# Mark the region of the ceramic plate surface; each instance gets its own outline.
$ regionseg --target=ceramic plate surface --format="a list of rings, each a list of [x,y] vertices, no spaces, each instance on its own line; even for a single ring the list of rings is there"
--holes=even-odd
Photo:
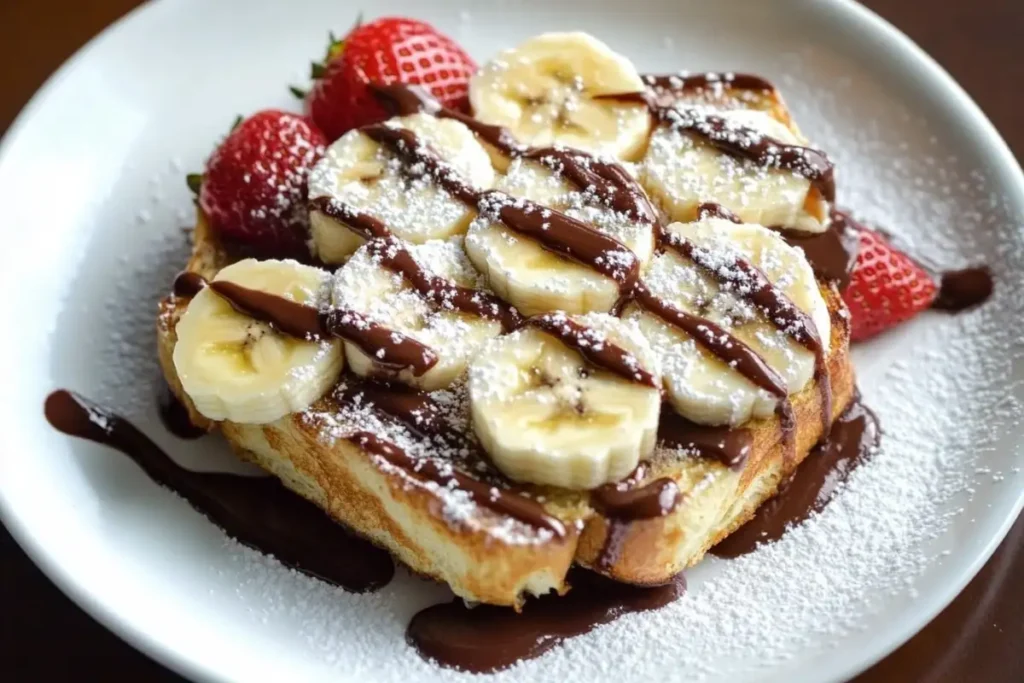
[[[0,266],[6,334],[0,343],[0,501],[4,522],[44,571],[79,604],[134,645],[191,678],[217,680],[348,680],[398,681],[469,678],[423,662],[404,642],[404,627],[415,610],[446,597],[446,590],[403,575],[376,595],[350,595],[292,572],[230,541],[181,500],[154,485],[126,458],[93,444],[69,439],[46,426],[42,402],[52,388],[69,387],[117,408],[190,467],[239,469],[217,437],[184,443],[165,432],[156,418],[155,305],[186,257],[183,227],[191,224],[193,210],[183,175],[201,164],[236,115],[269,106],[295,107],[285,86],[304,82],[309,60],[321,55],[328,28],[344,33],[361,8],[370,16],[397,13],[428,19],[460,41],[479,60],[542,31],[579,29],[595,33],[646,71],[721,69],[761,73],[780,86],[804,131],[837,160],[840,204],[908,239],[917,251],[950,266],[987,261],[997,274],[997,296],[980,310],[954,317],[931,313],[855,351],[860,386],[885,428],[883,451],[859,470],[824,512],[774,545],[737,561],[708,560],[688,573],[688,596],[658,613],[631,615],[494,680],[606,680],[823,681],[847,678],[895,648],[952,599],[996,547],[1024,502],[1021,408],[1024,375],[1019,330],[1024,252],[1024,182],[1019,168],[993,128],[957,85],[911,42],[866,10],[847,2],[630,0],[626,2],[461,2],[380,0],[364,7],[341,0],[276,3],[182,1],[147,4],[105,32],[61,69],[27,107],[0,147],[0,201],[5,219]]]

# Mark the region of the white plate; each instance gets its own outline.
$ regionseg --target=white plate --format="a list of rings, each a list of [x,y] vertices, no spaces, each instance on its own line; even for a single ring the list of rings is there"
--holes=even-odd
[[[913,239],[919,250],[951,265],[985,259],[997,270],[997,297],[981,310],[954,318],[932,314],[855,352],[862,389],[884,420],[885,448],[819,517],[766,550],[732,563],[708,561],[689,573],[690,594],[663,612],[628,617],[499,677],[503,680],[658,680],[671,679],[823,681],[848,677],[895,648],[953,598],[997,545],[1022,505],[1021,347],[1015,336],[1022,314],[1024,183],[1020,170],[993,128],[958,86],[910,41],[864,9],[847,2],[680,2],[669,0],[443,3],[392,0],[374,3],[373,12],[422,16],[455,36],[480,59],[535,32],[573,28],[591,31],[634,59],[641,70],[727,68],[764,73],[782,86],[804,130],[838,159],[841,202]],[[0,382],[0,496],[4,522],[44,571],[79,604],[134,645],[187,676],[224,680],[415,680],[459,675],[424,664],[403,642],[404,625],[415,610],[442,597],[444,591],[404,577],[374,596],[352,596],[292,573],[227,541],[220,532],[114,452],[55,433],[42,420],[42,399],[52,387],[70,387],[120,408],[189,466],[237,467],[214,437],[190,444],[166,435],[153,416],[157,373],[153,350],[154,305],[183,261],[181,226],[190,223],[191,205],[182,175],[197,168],[237,113],[291,104],[285,85],[302,82],[309,59],[321,55],[327,29],[345,30],[359,9],[337,0],[301,3],[185,2],[148,4],[105,32],[59,71],[23,112],[0,150],[0,193],[6,244],[0,260],[4,322]]]

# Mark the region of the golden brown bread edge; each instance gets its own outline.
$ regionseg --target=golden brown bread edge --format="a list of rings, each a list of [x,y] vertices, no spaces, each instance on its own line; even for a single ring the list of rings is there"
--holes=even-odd
[[[196,425],[209,430],[219,429],[237,455],[278,477],[289,488],[311,501],[334,518],[384,548],[416,572],[447,583],[456,594],[470,601],[519,607],[525,595],[568,590],[565,574],[574,562],[595,569],[611,522],[589,506],[587,491],[548,493],[544,509],[565,523],[566,536],[556,539],[536,532],[531,543],[509,543],[497,530],[510,523],[507,517],[480,507],[470,521],[456,524],[443,519],[441,499],[413,475],[383,465],[346,440],[325,443],[314,423],[294,414],[267,425],[212,423],[194,410],[177,377],[172,359],[177,321],[188,302],[171,296],[160,302],[157,324],[159,361],[170,389],[184,403]],[[778,418],[749,422],[753,444],[746,465],[738,472],[708,458],[656,457],[645,480],[670,476],[682,491],[682,502],[668,516],[621,525],[614,560],[598,570],[616,579],[637,584],[659,584],[700,560],[709,548],[747,521],[807,455],[822,433],[822,407],[820,386],[815,382],[791,398],[796,419],[795,457],[786,460]],[[849,355],[849,325],[837,289],[821,285],[832,318],[832,336],[827,363],[833,391],[833,420],[845,409],[855,390]],[[210,278],[231,260],[213,237],[200,211],[188,270]],[[316,412],[331,411],[331,397],[322,398],[313,408]]]

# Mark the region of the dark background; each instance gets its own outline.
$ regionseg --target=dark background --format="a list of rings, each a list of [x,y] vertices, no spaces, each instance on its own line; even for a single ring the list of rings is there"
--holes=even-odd
[[[0,679],[19,681],[56,680],[116,680],[179,681],[176,677],[120,641],[61,595],[24,555],[4,529],[0,528]],[[903,648],[858,679],[858,683],[935,681],[962,682],[1024,682],[1024,518],[1017,523],[995,557],[950,608]],[[1019,159],[1024,153],[1024,126],[1021,119],[1024,97],[1024,0],[869,0],[864,3],[900,28],[932,55],[960,82],[995,124]],[[66,58],[112,21],[140,3],[133,0],[0,0],[0,133],[4,132],[30,96]]]

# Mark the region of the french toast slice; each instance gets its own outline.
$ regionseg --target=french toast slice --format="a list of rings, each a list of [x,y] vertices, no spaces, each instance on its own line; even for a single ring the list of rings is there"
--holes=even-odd
[[[743,467],[732,469],[721,462],[659,447],[640,483],[667,476],[678,484],[682,502],[665,516],[628,522],[610,519],[593,506],[590,492],[516,486],[517,494],[532,498],[565,529],[560,535],[481,505],[418,474],[416,470],[396,467],[345,439],[345,433],[358,429],[384,432],[378,436],[402,439],[400,427],[341,405],[337,391],[325,396],[304,412],[264,425],[211,422],[195,410],[178,379],[172,357],[176,340],[175,327],[189,300],[170,296],[160,302],[157,324],[159,360],[168,384],[198,427],[220,431],[238,456],[261,467],[334,518],[383,547],[416,572],[447,583],[456,594],[470,601],[519,607],[525,595],[567,590],[566,573],[574,562],[595,569],[615,579],[636,584],[658,584],[699,561],[708,549],[748,520],[760,504],[772,496],[822,436],[825,419],[821,387],[817,379],[791,398],[795,420],[791,444],[785,441],[778,417],[748,422],[751,447]],[[854,394],[854,379],[849,357],[849,326],[842,300],[835,286],[819,284],[832,318],[832,337],[826,362],[832,390],[831,423],[847,406]],[[200,210],[193,236],[193,252],[186,270],[210,278],[233,260],[216,240]],[[458,462],[453,464],[466,475],[508,489],[486,462]],[[613,526],[615,553],[606,552]]]

